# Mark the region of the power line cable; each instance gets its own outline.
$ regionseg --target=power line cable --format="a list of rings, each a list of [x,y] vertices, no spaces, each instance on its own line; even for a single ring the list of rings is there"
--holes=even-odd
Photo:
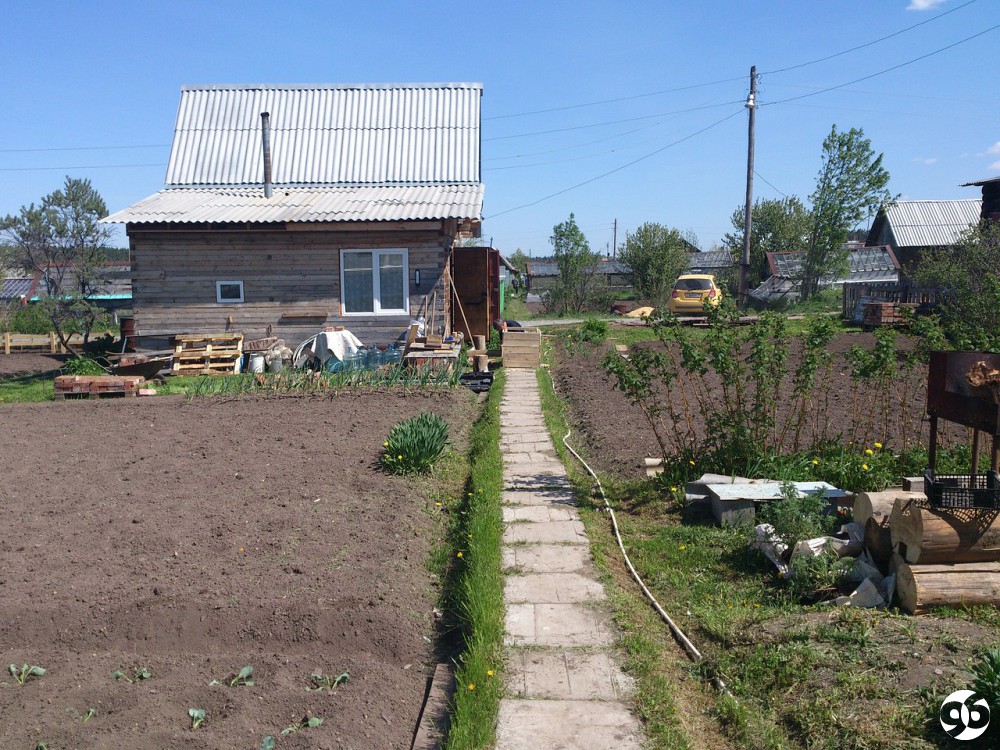
[[[765,178],[758,172],[754,170],[754,174],[759,178],[766,184],[787,199],[789,196],[778,188]]]
[[[786,72],[826,61],[869,47],[897,36],[924,25],[938,20],[948,15],[964,8],[979,0],[969,0],[968,2],[920,22],[887,35],[863,44],[817,59],[770,71],[765,71],[761,75],[772,75]]]
[[[149,163],[147,164],[98,165],[67,166],[49,167],[18,167],[0,168],[0,172],[40,171],[52,171],[94,169],[112,169],[125,168],[148,167],[165,167],[166,163]]]
[[[684,137],[620,166],[571,186],[547,195],[534,201],[502,211],[484,218],[484,220],[500,216],[532,206],[609,176],[650,158],[664,151],[701,134],[729,120],[743,112],[743,108]]]
[[[907,61],[857,79],[844,83],[797,96],[771,102],[762,102],[757,106],[768,106],[796,101],[843,88],[864,81],[877,77],[933,56],[975,39],[1000,28],[1000,23],[982,31],[953,43]]]
[[[65,151],[86,151],[109,150],[145,149],[156,148],[163,148],[170,147],[171,144],[145,144],[146,145],[110,146],[97,146],[63,147],[29,148],[7,149],[0,149],[0,153],[31,153]]]
[[[582,125],[503,136],[498,136],[482,139],[486,141],[507,140],[511,139],[556,133],[622,123],[633,122],[671,115],[692,112],[744,103],[743,99],[720,103],[642,116]]]
[[[657,91],[577,104],[542,109],[504,115],[499,115],[483,118],[485,120],[497,120],[583,108],[605,104],[616,103],[683,91],[690,90],[744,80],[744,76],[736,77],[665,89]]]

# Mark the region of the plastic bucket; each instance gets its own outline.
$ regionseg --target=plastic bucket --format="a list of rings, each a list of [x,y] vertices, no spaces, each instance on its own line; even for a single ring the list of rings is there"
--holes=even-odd
[[[283,367],[283,361],[280,359],[272,359],[268,365],[268,371],[272,373],[278,373],[282,371]]]
[[[252,373],[263,373],[265,369],[265,356],[262,354],[250,354],[250,360],[249,371]]]

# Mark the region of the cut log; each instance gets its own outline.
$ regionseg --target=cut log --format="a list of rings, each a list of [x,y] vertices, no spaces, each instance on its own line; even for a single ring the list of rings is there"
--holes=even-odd
[[[853,516],[856,523],[864,526],[868,519],[876,515],[888,517],[892,510],[894,500],[898,497],[923,500],[927,498],[922,492],[909,492],[897,487],[888,489],[882,492],[861,492],[856,495],[853,507]]]
[[[864,544],[873,560],[881,566],[888,562],[892,554],[892,544],[889,526],[889,516],[884,516],[880,522],[873,516],[866,521],[864,535]]]
[[[896,557],[896,595],[900,607],[913,614],[923,613],[935,607],[960,607],[976,605],[1000,606],[1000,562],[969,563],[950,565],[912,565]]]
[[[1000,511],[991,509],[961,508],[931,508],[919,505],[915,501],[899,499],[894,506],[890,518],[891,544],[906,562],[919,564],[993,562],[1000,561]]]

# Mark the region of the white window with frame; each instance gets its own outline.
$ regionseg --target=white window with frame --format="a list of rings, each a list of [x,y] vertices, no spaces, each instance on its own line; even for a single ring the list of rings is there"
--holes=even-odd
[[[222,304],[244,303],[244,290],[243,281],[216,281],[217,303]]]
[[[408,250],[396,248],[372,250],[341,250],[341,296],[344,315],[406,315],[409,311],[409,295]]]

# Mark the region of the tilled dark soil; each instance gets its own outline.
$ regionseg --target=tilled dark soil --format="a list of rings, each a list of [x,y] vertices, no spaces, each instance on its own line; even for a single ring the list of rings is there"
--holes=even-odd
[[[434,585],[426,563],[430,546],[441,528],[434,516],[433,481],[385,476],[375,466],[386,434],[394,423],[428,409],[448,419],[460,447],[475,406],[465,390],[440,394],[372,393],[326,397],[107,400],[8,405],[0,408],[0,530],[0,662],[43,666],[48,674],[20,685],[0,674],[0,748],[32,748],[43,740],[49,748],[258,748],[266,734],[277,737],[277,748],[408,748],[434,661]],[[335,676],[347,671],[351,680],[331,692],[306,692],[313,671]],[[208,686],[250,664],[255,668],[253,687]],[[153,678],[133,684],[110,679],[113,670],[150,669]],[[323,725],[281,737],[280,731],[308,715],[324,717]],[[191,730],[188,708],[204,708],[208,717],[202,728]]]
[[[576,437],[585,447],[596,468],[619,478],[636,479],[644,477],[643,457],[659,457],[662,453],[654,430],[638,407],[630,403],[601,364],[611,345],[574,347],[572,353],[558,343],[555,348],[557,361],[553,373],[557,391],[568,401],[571,426]],[[889,449],[900,449],[905,437],[908,446],[928,444],[928,424],[925,412],[926,366],[919,366],[910,373],[905,413],[899,405],[902,389],[896,388],[891,395],[895,402],[888,431],[875,427],[863,430],[871,421],[872,388],[863,384],[855,389],[846,355],[852,344],[870,349],[874,340],[872,334],[842,333],[835,337],[829,348],[834,357],[832,369],[816,388],[815,416],[827,425],[827,434],[846,443],[881,442]],[[940,428],[942,445],[969,441],[968,430],[942,422]],[[710,399],[721,400],[722,385],[718,378],[709,376],[705,381]],[[673,424],[666,418],[656,429],[668,445]],[[696,432],[704,437],[705,427],[696,408],[690,410]],[[790,398],[779,403],[778,422],[784,420],[792,402]],[[787,369],[794,369],[799,348],[797,342],[793,345]],[[790,373],[783,391],[792,394]],[[637,346],[662,346],[658,343],[644,343]],[[675,388],[671,396],[676,400],[680,394]]]

